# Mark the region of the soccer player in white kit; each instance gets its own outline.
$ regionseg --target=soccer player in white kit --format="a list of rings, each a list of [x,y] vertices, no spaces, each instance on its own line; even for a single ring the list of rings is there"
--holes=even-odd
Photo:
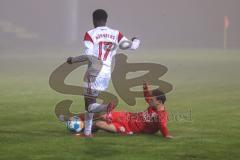
[[[85,118],[85,128],[84,133],[80,136],[89,137],[93,136],[91,133],[93,117],[94,113],[99,112],[107,112],[109,115],[114,107],[114,103],[104,104],[100,104],[96,103],[96,100],[101,91],[107,90],[111,76],[111,68],[112,60],[115,55],[118,48],[125,49],[129,49],[134,50],[138,48],[140,44],[140,40],[136,38],[132,38],[132,41],[129,41],[122,33],[117,30],[112,29],[106,26],[108,16],[107,12],[102,9],[98,9],[93,12],[93,20],[94,28],[86,33],[84,39],[84,49],[83,54],[77,57],[69,57],[66,61],[70,64],[78,62],[88,61],[88,67],[84,79],[84,87],[85,111],[86,109]],[[123,47],[125,43],[125,47]]]

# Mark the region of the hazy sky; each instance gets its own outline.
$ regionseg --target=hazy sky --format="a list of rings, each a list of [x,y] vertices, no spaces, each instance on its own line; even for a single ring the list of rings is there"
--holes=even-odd
[[[108,26],[113,28],[118,29],[128,37],[136,36],[140,37],[143,42],[145,48],[153,47],[156,48],[223,48],[223,16],[229,16],[230,26],[228,32],[228,46],[231,48],[240,48],[240,9],[240,0],[120,0],[57,0],[0,0],[0,47],[5,47],[11,42],[13,47],[25,43],[31,44],[34,43],[60,44],[81,45],[83,34],[88,30],[92,28],[92,22],[91,15],[92,11],[98,8],[106,9],[109,14]]]

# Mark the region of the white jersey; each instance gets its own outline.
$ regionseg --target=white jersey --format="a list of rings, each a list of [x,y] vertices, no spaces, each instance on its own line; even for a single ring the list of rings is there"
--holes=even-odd
[[[91,58],[89,58],[89,63],[88,67],[87,74],[92,75],[99,77],[111,77],[111,66],[113,58],[115,55],[120,42],[124,40],[128,40],[122,34],[122,33],[117,30],[115,30],[105,26],[101,26],[103,27],[98,27],[91,30],[86,33],[84,39],[84,55],[86,55]]]
[[[106,90],[108,86],[109,81],[111,77],[111,68],[113,57],[115,56],[117,48],[126,49],[130,49],[134,50],[138,48],[140,44],[140,40],[136,39],[132,41],[130,41],[125,37],[118,30],[114,30],[109,28],[105,26],[101,26],[103,27],[98,27],[89,31],[85,34],[84,41],[84,50],[83,54],[77,57],[72,57],[72,63],[80,62],[88,60],[89,61],[88,66],[88,68],[84,78],[85,82],[85,88],[87,89],[91,88],[90,89],[98,91]],[[126,46],[128,47],[123,47]]]

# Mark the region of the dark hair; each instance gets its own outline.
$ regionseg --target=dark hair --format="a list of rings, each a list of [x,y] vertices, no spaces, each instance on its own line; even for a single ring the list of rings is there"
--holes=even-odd
[[[163,105],[165,103],[166,99],[165,93],[158,89],[154,89],[152,92],[152,96],[157,98],[157,100],[161,102]]]
[[[108,15],[106,11],[102,9],[98,9],[94,11],[92,15],[94,20],[101,21],[101,20],[106,22],[108,17]]]

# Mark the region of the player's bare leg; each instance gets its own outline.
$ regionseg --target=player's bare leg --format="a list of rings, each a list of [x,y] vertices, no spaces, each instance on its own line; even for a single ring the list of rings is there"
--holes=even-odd
[[[110,123],[109,125],[106,121],[104,121],[98,120],[100,121],[96,121],[95,125],[93,126],[95,126],[102,130],[110,132],[117,133],[117,131],[114,125]]]
[[[107,122],[109,123],[111,120],[111,113],[112,111],[115,107],[114,103],[112,103],[112,102],[107,105],[103,104],[100,104],[96,103],[96,98],[94,97],[87,97],[86,95],[85,100],[85,109],[86,111],[84,119],[85,120],[85,124],[84,135],[88,136],[91,135],[92,126],[93,122],[93,117],[95,112],[98,112],[96,113],[107,111],[107,115],[103,117],[107,117]]]
[[[126,132],[125,128],[123,126],[119,126],[117,130],[116,126],[112,123],[108,123],[105,121],[99,120],[95,122],[94,127],[97,127],[98,129],[113,133],[120,133],[122,135],[131,135],[134,133],[130,132]]]
[[[94,113],[93,120],[94,121],[101,120],[106,121],[106,113]],[[79,113],[78,116],[82,121],[85,121],[85,113]]]

